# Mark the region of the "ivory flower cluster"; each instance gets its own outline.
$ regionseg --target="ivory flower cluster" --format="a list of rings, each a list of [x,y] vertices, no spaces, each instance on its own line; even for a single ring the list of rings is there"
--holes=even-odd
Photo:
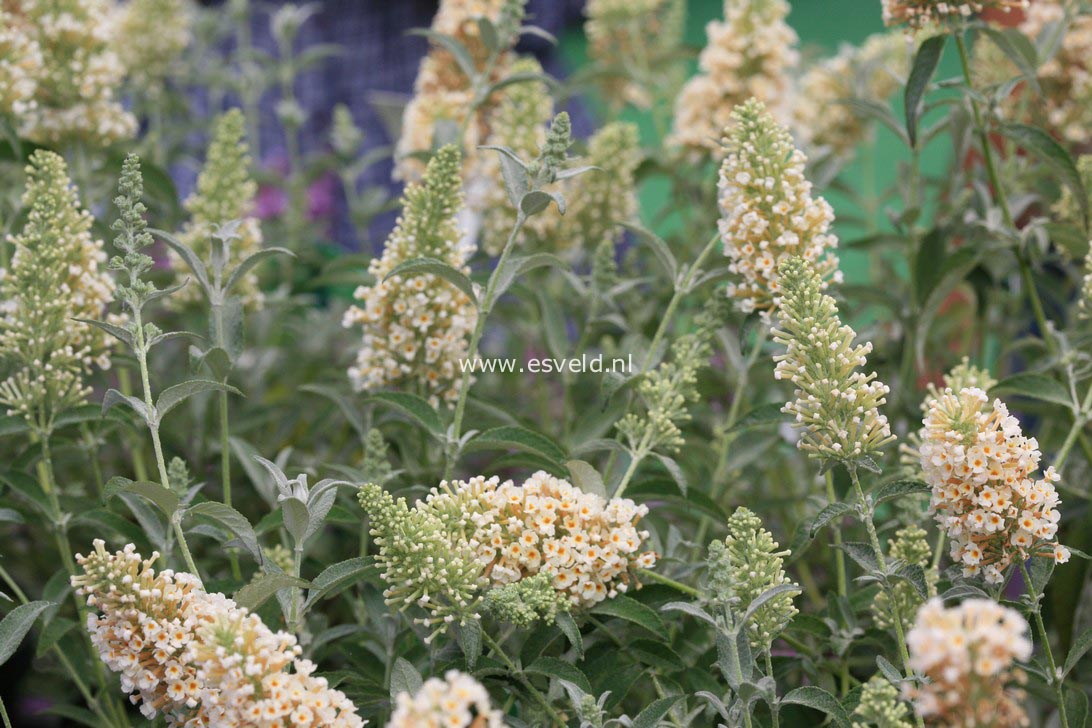
[[[105,333],[75,319],[100,319],[114,296],[115,282],[107,271],[103,242],[91,236],[92,216],[80,208],[77,190],[71,185],[64,160],[56,153],[40,150],[31,155],[23,204],[29,212],[21,233],[9,239],[15,248],[10,267],[0,280],[3,302],[0,308],[0,353],[15,366],[8,379],[0,385],[0,401],[26,418],[41,434],[50,432],[55,415],[83,401],[88,392],[83,380],[92,363],[104,368],[110,366],[107,352],[112,340]]]
[[[91,639],[106,666],[119,674],[122,688],[149,720],[161,714],[170,726],[242,726],[262,728],[335,726],[339,728],[357,728],[364,725],[352,703],[341,692],[330,688],[325,678],[313,676],[314,664],[300,657],[301,649],[292,634],[272,631],[257,617],[222,595],[205,593],[195,575],[166,570],[156,573],[153,566],[159,554],[143,560],[132,544],[113,554],[107,552],[103,540],[95,540],[93,554],[75,557],[84,573],[72,577],[72,584],[94,612],[86,620]]]
[[[188,0],[127,0],[116,8],[114,21],[117,52],[131,82],[145,94],[157,95],[162,89],[162,84],[191,41],[191,11]]]
[[[444,481],[411,508],[404,499],[395,500],[375,484],[361,489],[359,502],[370,517],[372,533],[380,547],[379,561],[384,569],[387,602],[405,608],[417,605],[429,614],[418,622],[434,629],[429,641],[452,623],[463,623],[478,618],[484,591],[501,589],[509,592],[486,600],[503,608],[502,618],[519,612],[508,607],[514,595],[530,596],[540,616],[548,618],[561,609],[589,607],[639,585],[634,571],[655,566],[657,555],[640,549],[650,534],[637,526],[648,510],[628,499],[607,499],[581,490],[540,470],[522,484],[479,476],[466,481]],[[543,575],[554,592],[553,600],[544,597],[541,584]],[[536,580],[526,589],[513,591],[508,587]],[[528,622],[529,615],[523,614],[513,621]]]
[[[439,45],[434,45],[419,67],[414,87],[414,95],[404,110],[401,135],[396,145],[394,177],[406,181],[417,179],[424,172],[424,164],[414,155],[451,142],[463,142],[467,167],[473,165],[477,147],[488,136],[490,114],[494,101],[487,100],[475,109],[475,89],[451,52]],[[522,19],[524,1],[516,0],[442,0],[432,23],[431,30],[451,37],[464,45],[477,73],[489,72],[491,81],[498,80],[512,63],[511,51],[504,49],[491,69],[485,68],[490,52],[481,36],[478,18],[488,18],[508,41],[514,42],[514,34]],[[457,135],[461,128],[465,133],[461,140]]]
[[[543,572],[551,576],[553,588],[574,606],[584,608],[625,592],[636,582],[635,569],[655,566],[656,552],[640,550],[650,533],[637,527],[649,509],[625,497],[608,500],[596,494],[583,492],[570,483],[539,470],[520,485],[494,477],[440,483],[425,499],[425,507],[435,513],[452,529],[459,529],[473,548],[488,580],[495,585],[511,584]]]
[[[806,156],[794,146],[789,130],[777,122],[760,101],[751,98],[732,113],[733,124],[724,141],[726,156],[720,168],[718,192],[720,214],[719,229],[730,270],[739,279],[729,284],[728,291],[743,312],[761,311],[768,321],[780,295],[779,267],[792,257],[801,256],[813,266],[824,289],[826,279],[842,280],[834,252],[838,240],[829,230],[834,218],[831,206],[821,197],[812,197],[812,185],[804,175]]]
[[[708,576],[707,588],[710,605],[717,609],[743,614],[753,602],[765,592],[775,587],[794,584],[785,573],[782,560],[791,553],[786,550],[778,551],[778,544],[764,527],[760,518],[746,507],[740,507],[729,518],[727,524],[728,535],[724,541],[714,541],[709,546],[707,562]],[[798,612],[793,603],[794,593],[787,592],[775,596],[757,609],[748,622],[746,627],[752,648],[762,652],[768,651],[772,643]]]
[[[929,679],[919,686],[904,688],[906,695],[913,699],[915,711],[932,724],[948,726],[991,726],[1006,727],[1027,725],[1027,717],[1021,705],[1024,695],[1023,690],[1007,687],[1013,683],[1023,683],[1023,672],[1013,665],[1014,661],[1026,661],[1032,654],[1032,644],[1027,637],[1028,625],[1018,612],[986,599],[970,599],[948,609],[938,597],[925,603],[918,612],[914,626],[906,636],[910,657],[910,667]]]
[[[903,33],[891,32],[869,36],[860,47],[844,44],[835,55],[810,67],[798,82],[797,97],[794,107],[793,132],[808,149],[826,147],[836,156],[847,157],[866,138],[871,127],[867,119],[846,102],[856,100],[885,104],[895,91],[900,88],[908,71],[912,48]]]
[[[0,115],[11,115],[19,118],[31,111],[36,104],[35,97],[38,79],[41,74],[43,63],[41,48],[26,31],[18,15],[0,6]]]
[[[614,104],[629,103],[642,108],[651,107],[658,84],[675,80],[670,72],[664,72],[676,58],[680,49],[685,18],[686,4],[683,0],[589,0],[585,8],[586,22],[584,26],[589,45],[589,56],[602,65],[608,77],[604,85],[609,100]]]
[[[787,0],[725,0],[724,21],[710,21],[706,28],[708,41],[699,58],[699,74],[688,81],[676,100],[674,126],[667,144],[684,147],[694,157],[706,157],[721,153],[718,142],[725,128],[737,120],[732,115],[736,106],[753,97],[769,105],[774,117],[787,122],[790,117],[792,81],[789,74],[800,61],[796,48],[798,37],[785,20],[790,8]]]
[[[986,10],[996,9],[1007,12],[1015,8],[1028,8],[1028,0],[883,0],[883,18],[886,25],[906,24],[915,29],[967,19]]]
[[[779,329],[773,331],[773,340],[787,347],[785,354],[775,356],[775,379],[791,381],[795,387],[795,400],[787,403],[781,410],[795,418],[795,426],[804,429],[797,446],[812,457],[841,460],[849,464],[861,462],[895,439],[887,419],[878,409],[885,404],[889,388],[877,379],[875,373],[865,374],[856,368],[866,366],[872,347],[870,342],[854,346],[856,334],[852,328],[841,323],[834,298],[822,292],[824,282],[813,267],[801,258],[793,258],[780,267],[782,295],[778,316]]]
[[[208,266],[212,250],[211,238],[218,228],[230,222],[239,221],[234,237],[227,241],[227,272],[262,247],[262,233],[258,218],[253,215],[257,186],[251,175],[251,159],[245,135],[245,120],[241,110],[233,109],[215,119],[204,166],[198,177],[195,190],[183,203],[190,217],[178,236]],[[250,270],[233,291],[248,307],[260,307],[263,299],[256,274]],[[180,304],[194,303],[203,299],[199,286],[188,285],[176,293],[171,300]],[[181,277],[190,274],[184,261],[172,250],[170,256],[172,266]]]
[[[15,71],[14,79],[0,76],[0,89],[14,85],[26,91],[31,87],[27,76],[33,77],[33,98],[19,100],[16,118],[17,127],[21,136],[39,143],[55,145],[78,140],[94,145],[104,145],[133,136],[137,128],[136,119],[115,99],[126,69],[113,49],[112,3],[107,0],[10,0],[5,6],[5,21],[24,41],[18,45],[21,60],[8,64],[0,63],[0,73]]]
[[[1033,555],[1047,555],[1064,564],[1071,552],[1055,542],[1060,518],[1060,500],[1053,484],[1061,477],[1049,466],[1040,479],[1032,479],[1042,457],[1035,438],[1024,437],[1018,420],[1010,415],[1004,403],[997,399],[991,403],[984,390],[971,387],[956,392],[948,389],[933,401],[925,417],[920,459],[925,480],[932,488],[932,507],[939,525],[949,533],[951,559],[962,565],[965,576],[983,573],[988,583],[1003,583],[1005,570],[1015,559],[1022,561]]]
[[[348,374],[355,390],[368,390],[407,385],[417,388],[435,407],[442,402],[451,405],[458,398],[459,361],[467,356],[469,337],[477,321],[477,312],[468,295],[430,272],[386,277],[400,264],[417,257],[436,258],[467,274],[472,247],[464,242],[455,220],[462,205],[459,151],[450,144],[433,155],[422,181],[408,185],[402,198],[403,212],[386,243],[382,256],[372,260],[368,272],[375,277],[374,285],[358,287],[354,295],[359,304],[348,309],[342,324],[363,327],[363,344]]]
[[[486,689],[471,676],[456,670],[449,670],[443,678],[429,678],[414,695],[404,692],[397,694],[393,713],[386,728],[501,728],[505,725],[502,712],[491,707],[490,699]]]

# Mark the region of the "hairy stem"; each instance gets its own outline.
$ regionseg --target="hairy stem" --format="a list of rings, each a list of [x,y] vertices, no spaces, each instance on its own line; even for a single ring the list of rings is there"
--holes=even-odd
[[[468,349],[467,358],[471,361],[476,357],[486,321],[493,307],[500,273],[504,268],[526,219],[524,213],[518,212],[517,218],[495,267],[488,280]],[[471,367],[464,367],[459,387],[459,393],[455,409],[444,472],[444,480],[450,479],[458,453],[458,442],[460,438],[463,419],[471,382]]]
[[[169,491],[171,487],[161,441],[158,421],[153,415],[155,411],[155,404],[153,400],[147,358],[147,348],[141,314],[139,307],[135,307],[134,318],[136,341],[135,351],[140,370],[143,393],[143,399],[149,415],[148,427],[151,434],[158,472],[161,485]],[[170,519],[173,530],[178,541],[179,547],[188,570],[197,578],[199,586],[203,589],[203,582],[188,546],[178,514],[174,514]]]
[[[1047,662],[1049,673],[1049,683],[1054,690],[1056,695],[1061,728],[1069,728],[1068,718],[1065,707],[1063,681],[1060,677],[1049,638],[1042,615],[1040,603],[1041,595],[1036,592],[1025,561],[1020,560],[1019,566],[1032,607],[1036,626]]]

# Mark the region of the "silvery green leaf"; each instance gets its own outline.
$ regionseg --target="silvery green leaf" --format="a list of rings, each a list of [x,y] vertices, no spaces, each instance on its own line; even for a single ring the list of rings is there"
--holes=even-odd
[[[470,619],[466,623],[458,624],[453,627],[456,639],[464,655],[468,669],[473,670],[482,652],[482,629],[480,620]]]
[[[309,513],[306,503],[294,497],[288,497],[279,500],[279,505],[282,510],[285,528],[291,536],[297,548],[301,548],[308,530],[309,520]]]
[[[110,389],[104,394],[102,405],[102,413],[104,417],[108,411],[118,404],[124,404],[128,406],[143,418],[145,422],[151,425],[155,420],[154,414],[150,412],[145,402],[114,389]]]
[[[252,611],[256,609],[282,589],[293,588],[310,588],[310,583],[300,578],[281,573],[262,574],[236,592],[233,598],[237,605]]]
[[[184,260],[204,290],[209,300],[213,299],[213,294],[206,267],[194,251],[171,234],[161,230],[149,228],[148,232],[161,239]]]
[[[677,462],[672,458],[662,453],[654,452],[651,454],[663,465],[677,485],[683,496],[687,494],[688,483],[684,472]]]
[[[606,491],[601,474],[590,464],[583,460],[569,460],[564,463],[570,474],[573,484],[581,490],[587,493],[591,493],[606,497]]]
[[[370,558],[357,557],[337,563],[324,569],[312,582],[303,610],[304,614],[318,601],[338,593],[343,588],[358,581],[378,577],[379,571]]]
[[[0,665],[4,664],[14,653],[39,616],[49,608],[55,606],[52,602],[44,601],[34,601],[19,606],[6,615],[0,623]]]
[[[224,383],[209,380],[193,379],[174,385],[162,391],[156,403],[155,414],[158,422],[172,410],[187,399],[197,394],[210,391],[221,391],[237,395],[243,394],[237,389]]]
[[[525,256],[513,256],[506,261],[504,266],[497,274],[497,281],[495,289],[495,296],[499,297],[521,276],[537,268],[544,267],[553,267],[564,271],[568,267],[561,259],[551,253],[536,253]]]
[[[402,657],[396,657],[391,670],[389,691],[392,703],[396,702],[398,694],[407,693],[412,696],[418,691],[423,683],[422,677],[415,667]]]
[[[560,214],[564,215],[566,207],[563,197],[558,193],[539,190],[532,190],[527,192],[520,198],[519,207],[521,213],[525,216],[529,217],[539,213],[547,209],[551,201],[555,203]]]
[[[119,476],[115,476],[103,486],[103,499],[123,493],[127,493],[137,495],[149,501],[159,508],[168,518],[173,516],[179,507],[179,498],[174,492],[160,484],[144,481],[135,481]]]
[[[209,521],[227,530],[238,539],[240,543],[255,559],[258,564],[264,564],[264,558],[254,530],[247,518],[233,508],[222,503],[211,501],[207,501],[189,507],[183,515],[187,518],[196,518]]]
[[[309,497],[307,507],[309,513],[307,528],[304,534],[304,542],[320,530],[336,499],[338,485],[350,485],[341,481],[324,481],[314,488]],[[326,487],[319,487],[328,482],[333,484]]]
[[[444,261],[435,258],[423,257],[417,257],[400,263],[385,276],[384,282],[394,276],[402,276],[411,277],[422,274],[429,274],[437,276],[446,280],[468,296],[473,304],[477,307],[478,303],[473,284],[465,274]]]
[[[124,343],[131,349],[136,350],[136,342],[133,333],[124,327],[111,324],[107,322],[93,319],[79,318],[74,318],[73,320],[95,327],[111,335]],[[148,343],[148,349],[152,345]]]
[[[201,336],[193,332],[185,331],[175,331],[162,333],[150,339],[146,343],[146,347],[149,351],[155,346],[159,344],[171,341],[185,339],[194,341],[198,343],[204,343],[205,339]]]
[[[276,247],[269,247],[255,252],[239,263],[231,273],[222,290],[226,293],[230,293],[253,267],[265,260],[280,255],[287,255],[291,257],[295,257],[294,253],[286,248]]]

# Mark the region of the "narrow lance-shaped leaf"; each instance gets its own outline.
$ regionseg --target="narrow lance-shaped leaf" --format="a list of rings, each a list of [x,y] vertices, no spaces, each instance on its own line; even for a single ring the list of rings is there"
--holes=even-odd
[[[52,602],[44,601],[33,601],[15,608],[0,621],[0,665],[4,664],[14,653],[39,616],[50,607],[55,606]]]
[[[904,96],[904,102],[906,117],[907,133],[911,146],[917,146],[917,129],[922,110],[925,92],[935,73],[939,63],[947,36],[945,33],[928,39],[923,42],[916,53]]]
[[[474,305],[478,304],[473,284],[466,275],[446,262],[435,258],[419,257],[402,262],[390,271],[383,280],[387,280],[394,276],[405,276],[409,277],[422,274],[431,274],[442,278],[455,286],[469,297]]]

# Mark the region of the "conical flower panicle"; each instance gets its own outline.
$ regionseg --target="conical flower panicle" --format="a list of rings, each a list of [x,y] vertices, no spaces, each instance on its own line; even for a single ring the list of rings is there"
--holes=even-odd
[[[588,0],[585,10],[585,32],[588,38],[589,56],[609,71],[604,82],[608,100],[615,105],[630,103],[641,108],[649,108],[654,101],[653,84],[668,86],[678,80],[675,73],[668,73],[665,80],[665,66],[677,60],[682,43],[686,11],[685,0]]]
[[[44,63],[41,47],[29,32],[21,17],[7,8],[0,6],[0,115],[9,115],[19,118],[36,108],[35,98]]]
[[[794,400],[787,403],[781,410],[795,418],[794,425],[804,430],[797,446],[814,458],[840,460],[851,466],[865,463],[885,445],[895,439],[886,417],[878,409],[885,404],[889,388],[877,380],[875,373],[865,375],[856,368],[866,366],[872,343],[854,345],[856,334],[852,328],[842,323],[834,299],[823,292],[823,280],[812,266],[802,258],[794,258],[780,266],[781,299],[778,311],[778,329],[773,331],[774,341],[787,347],[785,353],[774,357],[776,379],[789,381],[796,387]]]
[[[947,609],[940,598],[932,598],[919,609],[913,628],[906,635],[911,668],[927,679],[921,682],[907,681],[903,687],[904,696],[912,700],[916,713],[930,725],[953,726],[993,726],[997,728],[1014,728],[1028,725],[1028,718],[1022,705],[1027,695],[1020,687],[1027,679],[1014,662],[1029,660],[1033,646],[1027,637],[1028,625],[1020,613],[988,599],[970,599]]]
[[[191,41],[191,7],[187,0],[126,0],[114,10],[113,25],[119,42],[115,44],[116,51],[130,81],[144,94],[158,96],[166,79]]]
[[[786,0],[725,0],[724,21],[711,21],[706,27],[708,41],[699,58],[699,73],[687,82],[676,100],[674,123],[668,144],[682,147],[690,156],[698,159],[718,155],[721,151],[717,142],[724,130],[734,124],[733,109],[753,97],[768,104],[778,120],[789,121],[792,95],[791,72],[799,63],[798,37],[785,20],[791,8]]]
[[[661,363],[642,378],[637,388],[642,409],[627,413],[618,423],[617,428],[633,452],[654,451],[670,454],[679,450],[685,443],[681,426],[690,420],[690,405],[698,399],[697,380],[700,369],[707,365],[711,354],[713,338],[725,319],[727,305],[722,297],[714,297],[707,300],[703,310],[695,319],[694,330],[679,337],[672,345],[670,359]]]
[[[406,386],[416,389],[437,407],[441,402],[451,406],[458,397],[459,362],[468,355],[469,338],[477,320],[477,311],[469,297],[449,282],[433,274],[387,275],[400,264],[418,257],[435,258],[467,274],[472,247],[464,243],[456,219],[462,204],[459,151],[450,145],[436,152],[421,182],[408,184],[403,197],[403,212],[386,243],[382,256],[373,260],[368,269],[375,278],[375,285],[359,287],[353,295],[360,304],[348,309],[343,322],[346,327],[358,325],[363,328],[363,344],[348,374],[355,389],[371,391],[382,388]]]
[[[869,138],[871,122],[845,101],[851,99],[886,105],[893,94],[902,87],[908,71],[913,50],[912,41],[903,33],[891,31],[870,36],[859,46],[844,44],[835,55],[811,66],[799,81],[798,97],[794,106],[793,132],[807,150],[826,148],[839,157],[849,157],[862,140]]]
[[[291,725],[303,728],[359,728],[364,725],[352,703],[339,691],[331,689],[324,678],[312,676],[314,664],[300,657],[301,649],[291,633],[271,631],[260,619],[221,594],[206,594],[195,575],[153,569],[159,554],[143,560],[132,544],[113,554],[107,552],[103,540],[95,540],[93,554],[75,557],[83,573],[72,577],[72,585],[92,609],[86,624],[93,644],[105,664],[120,677],[121,687],[149,720],[161,714],[170,727]]]
[[[34,58],[40,57],[42,63],[32,68],[36,80],[33,103],[24,105],[16,121],[21,136],[41,144],[56,146],[78,141],[101,147],[133,136],[137,130],[136,118],[118,102],[117,95],[125,74],[125,68],[113,49],[115,38],[112,25],[112,3],[107,0],[10,0],[4,6],[9,12],[7,17],[37,49]]]
[[[774,587],[793,584],[784,571],[783,560],[791,552],[778,550],[778,544],[763,526],[761,519],[747,508],[741,506],[729,517],[727,525],[728,535],[723,541],[714,541],[708,546],[706,599],[713,609],[741,616],[760,595]],[[768,651],[773,642],[798,612],[793,604],[794,594],[787,592],[776,596],[757,609],[748,622],[746,627],[752,648],[761,652]]]
[[[227,241],[228,260],[226,270],[230,270],[262,247],[263,239],[259,221],[254,212],[257,184],[251,175],[251,157],[245,135],[245,118],[240,110],[232,109],[217,117],[214,123],[205,163],[198,177],[195,191],[185,200],[184,205],[190,217],[180,234],[180,240],[192,249],[207,265],[212,251],[211,238],[217,227],[236,220],[241,221],[234,238]],[[233,291],[248,307],[260,307],[263,297],[258,285],[257,275],[251,270]],[[203,294],[197,285],[189,285],[178,291],[170,300],[179,304],[201,302]],[[172,249],[170,259],[173,267],[180,276],[190,274],[183,260]]]
[[[13,366],[14,371],[0,386],[0,401],[24,417],[39,434],[49,433],[56,415],[82,402],[88,393],[83,381],[93,363],[104,369],[109,366],[108,352],[113,340],[100,330],[74,319],[100,319],[114,296],[116,285],[107,271],[103,242],[91,238],[92,216],[80,207],[76,189],[71,185],[63,159],[55,153],[39,150],[32,155],[27,169],[28,181],[22,202],[29,212],[21,233],[10,238],[14,248],[10,270],[4,271],[0,286],[4,300],[0,322],[0,352]]]
[[[969,358],[964,356],[961,361],[942,377],[942,386],[938,386],[932,382],[927,383],[927,392],[920,406],[923,416],[929,412],[939,398],[948,390],[958,392],[966,388],[977,388],[987,392],[998,383],[988,370],[971,364]],[[900,462],[918,474],[921,470],[920,446],[926,434],[923,428],[909,434],[905,442],[899,445]]]
[[[520,485],[494,477],[441,483],[424,501],[424,507],[441,519],[448,533],[455,533],[473,545],[486,576],[492,585],[512,584],[545,572],[559,596],[574,607],[589,608],[608,598],[612,598],[638,584],[636,577],[637,568],[651,568],[658,558],[654,552],[640,550],[650,534],[637,526],[649,510],[627,498],[606,499],[598,495],[584,492],[566,481],[539,470]]]
[[[991,403],[984,390],[969,387],[956,392],[948,388],[931,402],[925,417],[919,457],[925,481],[932,487],[931,506],[939,526],[949,534],[951,559],[962,566],[965,577],[983,573],[988,583],[1003,583],[1005,570],[1015,561],[1022,561],[1032,556],[1045,556],[1064,564],[1070,557],[1069,549],[1057,543],[1060,498],[1054,486],[1061,476],[1050,466],[1039,479],[1033,478],[1042,457],[1035,438],[1024,436],[1019,422],[998,398]]]
[[[905,703],[901,702],[898,689],[881,674],[875,674],[862,686],[860,700],[852,715],[853,719],[851,728],[913,728],[913,723],[910,719],[910,710]]]
[[[635,174],[641,159],[638,128],[630,122],[614,122],[604,126],[588,140],[587,154],[579,163],[596,168],[568,180],[563,193],[568,206],[566,214],[560,217],[556,238],[557,247],[562,249],[578,247],[589,254],[605,239],[616,245],[624,230],[616,223],[636,220],[638,216]],[[555,215],[556,211],[551,208],[550,214]]]
[[[779,267],[791,258],[801,256],[815,268],[824,289],[827,280],[842,281],[835,252],[839,240],[829,231],[834,219],[833,210],[824,198],[812,196],[812,185],[804,176],[806,157],[794,145],[788,129],[775,121],[761,102],[751,99],[734,110],[734,123],[724,139],[725,157],[720,169],[718,188],[720,213],[719,228],[730,269],[737,277],[729,286],[728,292],[743,312],[761,311],[767,322],[776,308],[780,294]]]
[[[420,178],[426,168],[417,155],[448,143],[462,145],[466,170],[473,169],[480,153],[477,149],[490,134],[492,113],[499,95],[495,93],[474,110],[472,118],[467,118],[475,99],[471,82],[450,51],[434,43],[419,67],[414,86],[414,96],[404,109],[400,136],[395,149],[394,178],[403,181],[413,181]],[[477,73],[485,73],[489,51],[480,35],[478,18],[487,18],[497,29],[500,43],[514,44],[526,0],[442,0],[431,25],[433,31],[455,38],[464,45]],[[489,72],[491,82],[510,75],[515,56],[509,48],[503,48]],[[460,129],[466,130],[462,139],[456,138]]]
[[[395,499],[377,484],[367,484],[360,489],[358,496],[360,504],[369,517],[371,534],[380,550],[375,560],[383,569],[383,577],[388,586],[384,593],[388,604],[404,609],[416,606],[424,610],[429,616],[415,620],[433,630],[425,641],[430,642],[452,623],[462,624],[479,618],[478,608],[486,581],[473,549],[463,540],[451,537],[442,520],[428,510],[409,506],[404,498]]]

